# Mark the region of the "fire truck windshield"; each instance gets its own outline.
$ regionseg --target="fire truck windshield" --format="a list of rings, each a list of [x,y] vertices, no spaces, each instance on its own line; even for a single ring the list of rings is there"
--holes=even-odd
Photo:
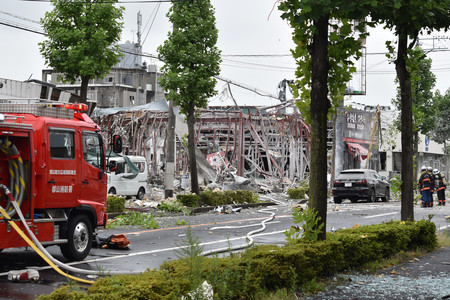
[[[84,131],[83,134],[83,152],[84,160],[90,164],[100,169],[104,170],[104,159],[103,150],[101,146],[102,144],[101,137],[97,133]]]

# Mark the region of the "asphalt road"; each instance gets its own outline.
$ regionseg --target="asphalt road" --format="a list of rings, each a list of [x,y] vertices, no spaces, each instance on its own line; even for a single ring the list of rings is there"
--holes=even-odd
[[[275,244],[282,245],[285,241],[284,231],[293,225],[291,214],[292,208],[296,203],[276,195],[279,205],[266,207],[264,212],[256,208],[244,209],[239,213],[233,214],[219,214],[213,211],[192,216],[179,216],[156,218],[163,228],[152,230],[145,230],[133,227],[101,231],[98,235],[105,237],[117,233],[124,233],[132,244],[131,250],[93,249],[88,257],[81,263],[70,263],[74,267],[92,270],[101,270],[105,272],[118,272],[128,274],[144,271],[148,268],[157,268],[165,261],[173,260],[180,256],[181,248],[186,245],[186,236],[188,225],[192,230],[193,234],[198,240],[204,251],[219,249],[226,249],[237,246],[247,246],[246,235],[250,232],[261,228],[261,222],[269,218],[273,212],[276,217],[271,221],[266,223],[266,229],[252,236],[255,244]],[[51,293],[54,289],[66,283],[66,279],[48,267],[42,259],[32,250],[22,249],[7,249],[0,253],[0,299],[34,299],[36,295]],[[359,202],[354,204],[349,201],[344,201],[341,205],[336,205],[331,202],[328,204],[327,231],[343,228],[350,228],[357,224],[362,225],[380,223],[386,221],[400,219],[400,203],[395,201],[387,203],[378,202],[374,203]],[[415,208],[415,220],[432,218],[438,228],[444,229],[450,227],[445,217],[450,215],[450,204],[444,207],[436,206],[432,208]],[[36,283],[14,283],[7,281],[7,271],[12,270],[18,270],[36,266],[40,274],[40,280]],[[58,260],[66,262],[60,253],[58,246],[51,246],[46,249]],[[187,221],[187,226],[178,226],[174,224],[181,220]],[[81,274],[73,274],[85,279],[95,280],[95,278]]]

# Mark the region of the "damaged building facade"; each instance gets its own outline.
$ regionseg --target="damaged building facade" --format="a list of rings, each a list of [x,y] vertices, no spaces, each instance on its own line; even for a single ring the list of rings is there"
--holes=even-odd
[[[199,112],[195,127],[197,147],[205,158],[209,167],[213,168],[215,172],[214,178],[209,178],[213,181],[219,181],[231,173],[247,178],[260,179],[295,181],[304,179],[309,173],[309,150],[310,132],[309,128],[296,110],[295,106],[292,102],[270,107],[246,107],[238,109],[234,107],[211,107],[197,111]],[[165,157],[167,141],[168,106],[165,101],[158,101],[142,106],[127,108],[96,109],[93,116],[93,120],[102,127],[106,141],[110,138],[111,134],[120,134],[124,139],[125,153],[129,155],[141,155],[147,158],[151,178],[156,181],[162,180],[165,169]],[[188,174],[188,158],[186,144],[187,129],[183,116],[176,112],[176,117],[176,175]]]

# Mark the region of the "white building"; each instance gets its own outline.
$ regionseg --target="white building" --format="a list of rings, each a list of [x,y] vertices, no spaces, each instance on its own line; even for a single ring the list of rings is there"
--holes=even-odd
[[[93,78],[89,81],[87,95],[88,101],[96,103],[96,106],[101,108],[120,107],[130,107],[142,105],[160,100],[165,99],[164,91],[160,86],[158,82],[161,73],[157,72],[157,65],[148,65],[142,61],[142,53],[139,44],[133,43],[127,43],[119,45],[124,55],[120,62],[113,67],[109,73],[103,78]],[[47,69],[42,71],[42,81],[54,84],[58,88],[72,93],[79,94],[81,87],[81,80],[77,80],[74,84],[66,83],[62,82],[59,78],[60,73],[52,69]]]
[[[399,130],[394,129],[393,123],[397,115],[396,111],[389,110],[381,113],[382,133],[382,144],[380,142],[378,172],[390,179],[401,172],[401,155],[402,151],[401,144],[401,134]],[[444,154],[443,145],[435,142],[428,137],[420,134],[419,137],[420,141],[418,146],[417,173],[418,175],[422,166],[430,167],[440,170],[449,179],[449,171],[448,164],[449,158]]]

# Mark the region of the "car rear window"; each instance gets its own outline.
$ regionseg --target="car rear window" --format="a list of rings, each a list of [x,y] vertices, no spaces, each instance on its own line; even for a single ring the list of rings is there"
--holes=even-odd
[[[359,179],[364,177],[364,172],[345,172],[347,173],[342,173],[336,178],[339,179]]]

